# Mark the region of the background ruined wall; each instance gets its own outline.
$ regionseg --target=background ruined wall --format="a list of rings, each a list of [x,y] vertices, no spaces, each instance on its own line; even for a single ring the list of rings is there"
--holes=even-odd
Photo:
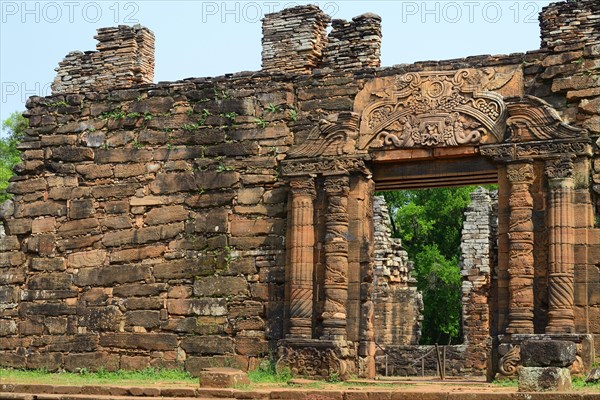
[[[374,242],[373,300],[374,306],[374,321],[375,341],[380,345],[418,345],[421,335],[421,326],[423,306],[422,294],[416,288],[416,279],[411,275],[412,267],[408,254],[402,248],[401,239],[392,238],[389,212],[383,196],[375,196],[373,206]]]
[[[329,18],[311,6],[266,16],[262,71],[157,84],[153,84],[149,52],[154,38],[144,28],[110,30],[114,43],[127,43],[133,50],[118,63],[99,45],[97,54],[67,57],[59,69],[54,95],[45,98],[33,97],[26,103],[30,126],[22,146],[23,160],[10,187],[15,199],[3,207],[6,236],[0,239],[0,365],[22,368],[121,369],[182,365],[194,374],[202,367],[220,365],[252,366],[255,357],[267,356],[283,333],[283,293],[287,192],[278,172],[278,164],[292,143],[301,143],[320,118],[334,119],[340,111],[352,111],[356,94],[369,79],[419,71],[509,66],[523,69],[525,93],[543,98],[557,108],[567,123],[588,129],[595,141],[600,132],[600,6],[593,0],[553,4],[542,13],[542,49],[524,54],[481,56],[379,69],[377,47],[380,29],[378,18],[368,14],[347,23],[338,20],[327,37],[322,26]],[[578,165],[579,176],[576,194],[576,319],[578,331],[600,334],[599,231],[590,229],[594,223],[593,204],[600,207],[597,193],[592,195],[591,185],[600,185],[600,154],[597,149],[591,184],[586,164]],[[302,35],[306,41],[280,40],[277,27],[286,26],[297,13],[311,19],[311,24],[296,23],[287,36]],[[504,224],[507,199],[499,198],[499,253],[508,251]],[[505,323],[502,304],[491,304],[491,318],[501,330]],[[491,286],[498,303],[505,300],[505,288]],[[119,64],[118,72],[104,77],[100,72]],[[505,266],[499,265],[495,276],[505,277]],[[535,195],[544,197],[544,188],[538,182]],[[544,231],[544,221],[537,221],[536,232]],[[546,278],[540,274],[536,281],[542,288]],[[79,76],[94,76],[98,79],[66,79]],[[543,311],[544,299],[539,298],[536,306]],[[357,332],[356,320],[348,328]],[[500,185],[506,184],[506,177],[501,174]]]

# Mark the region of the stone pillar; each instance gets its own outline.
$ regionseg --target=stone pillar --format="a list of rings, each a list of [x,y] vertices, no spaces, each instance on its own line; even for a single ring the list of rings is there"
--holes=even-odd
[[[548,179],[549,187],[548,216],[549,242],[549,257],[548,261],[549,269],[549,291],[548,324],[546,328],[546,333],[575,333],[574,316],[574,237],[573,176],[573,161],[569,158],[564,158],[547,161],[545,171]]]
[[[315,243],[314,216],[314,201],[316,194],[313,178],[303,178],[290,181],[291,191],[291,215],[289,237],[290,256],[286,279],[288,283],[289,319],[288,338],[312,338],[313,298],[314,247]]]
[[[349,189],[349,178],[345,176],[332,176],[325,179],[324,188],[327,200],[325,241],[324,245],[325,255],[325,269],[324,284],[325,304],[322,316],[323,322],[323,339],[346,339],[346,306],[348,295],[348,212],[347,208]]]
[[[508,265],[509,283],[509,322],[506,332],[510,334],[534,334],[533,320],[534,316],[534,297],[533,293],[534,271],[533,245],[534,241],[532,216],[533,212],[533,200],[530,189],[534,179],[534,166],[526,161],[507,165],[507,173],[510,184],[510,192],[509,201],[510,213],[508,234],[509,238],[509,261]]]

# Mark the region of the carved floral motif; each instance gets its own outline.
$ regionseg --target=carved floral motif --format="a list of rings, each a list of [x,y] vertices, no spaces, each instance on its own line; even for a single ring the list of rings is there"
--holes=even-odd
[[[361,172],[367,174],[371,174],[363,160],[358,158],[339,158],[335,159],[327,158],[328,159],[305,160],[296,160],[284,161],[281,166],[282,173],[289,176],[298,175],[318,174],[326,172],[335,172],[339,173],[356,172]]]
[[[546,167],[545,171],[548,178],[553,179],[560,179],[571,178],[573,175],[574,164],[571,157],[565,157],[557,159],[550,160],[546,163]]]
[[[284,353],[279,359],[276,364],[276,368],[277,372],[282,372],[285,368],[289,368],[292,374],[296,376],[326,377],[330,375],[335,375],[342,378],[347,372],[347,367],[346,362],[338,357],[334,349],[330,348],[326,349],[319,349],[312,347],[307,347],[302,349],[283,348]]]

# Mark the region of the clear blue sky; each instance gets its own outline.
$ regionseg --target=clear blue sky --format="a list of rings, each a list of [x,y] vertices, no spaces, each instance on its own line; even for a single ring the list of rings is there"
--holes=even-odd
[[[33,94],[48,95],[58,62],[71,50],[95,50],[95,30],[101,27],[140,23],[154,31],[156,38],[156,59],[155,81],[171,81],[191,77],[216,76],[231,72],[260,69],[261,55],[261,18],[266,13],[309,1],[163,1],[152,0],[130,1],[61,1],[14,1],[0,0],[0,80],[1,84],[0,117],[3,121],[11,112],[24,109],[25,98]],[[520,1],[516,0],[478,1],[313,1],[335,18],[349,19],[366,12],[374,12],[383,17],[382,66],[389,66],[402,63],[453,58],[484,54],[504,54],[539,49],[538,13],[551,1]]]

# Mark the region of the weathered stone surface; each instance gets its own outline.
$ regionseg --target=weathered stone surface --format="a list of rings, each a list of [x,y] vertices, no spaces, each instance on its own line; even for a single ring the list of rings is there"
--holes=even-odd
[[[107,254],[106,250],[92,250],[90,251],[73,253],[69,254],[68,259],[68,265],[72,268],[91,267],[95,267],[103,265]]]
[[[75,372],[81,369],[81,365],[86,365],[88,370],[93,371],[105,370],[108,371],[115,371],[119,369],[119,356],[115,354],[111,354],[106,352],[95,352],[97,353],[79,354],[69,354],[65,356],[64,366],[67,371]]]
[[[225,299],[217,299],[203,298],[201,299],[173,299],[167,301],[167,309],[170,314],[179,315],[217,316],[227,315],[227,307]]]
[[[575,361],[577,351],[575,343],[567,341],[555,340],[527,340],[522,343],[520,352],[522,364],[526,367],[568,367]]]
[[[35,234],[40,233],[55,232],[56,228],[56,217],[45,217],[41,218],[34,219],[31,223],[31,233]]]
[[[559,392],[572,390],[571,374],[568,368],[550,367],[522,367],[519,371],[519,392]]]
[[[91,233],[98,233],[99,221],[95,218],[89,218],[85,219],[82,219],[70,221],[62,224],[58,230],[58,233],[64,236],[74,236]]]
[[[72,283],[72,275],[65,273],[40,273],[28,280],[28,289],[39,290],[68,290]]]
[[[66,269],[65,263],[65,259],[60,257],[53,258],[31,258],[30,268],[35,271],[62,271]]]
[[[194,283],[194,295],[201,297],[216,297],[225,296],[248,295],[248,284],[245,278],[241,277],[219,276],[209,276],[197,279]]]
[[[229,368],[208,368],[200,371],[200,387],[209,388],[233,388],[240,385],[247,385],[251,383],[246,373],[240,370]]]
[[[2,252],[0,255],[0,268],[5,267],[15,267],[23,265],[26,261],[26,255],[21,252]]]
[[[112,252],[109,257],[110,263],[119,263],[145,260],[151,258],[155,258],[161,256],[165,252],[166,248],[165,246],[154,245],[156,246],[139,247],[131,249],[120,250]]]
[[[197,214],[194,223],[194,231],[201,233],[223,233],[227,232],[228,228],[229,210],[225,208],[219,208]]]
[[[76,171],[87,179],[93,179],[111,177],[113,174],[113,166],[109,164],[101,165],[93,163],[95,164],[85,164],[76,166]]]
[[[142,228],[135,230],[130,230],[110,232],[106,233],[102,239],[103,244],[108,247],[112,247],[130,244],[142,244],[161,240],[170,239],[176,236],[184,230],[183,222],[173,224],[150,227]]]
[[[125,313],[125,321],[126,325],[135,326],[140,326],[146,328],[154,328],[160,325],[160,311],[140,310],[137,311],[129,311]]]
[[[74,219],[78,219],[87,218],[93,215],[95,211],[93,200],[89,199],[83,199],[81,200],[74,200],[70,201],[68,205],[69,213],[69,218]]]
[[[165,173],[161,174],[158,174],[156,180],[150,185],[150,189],[153,194],[167,194],[179,192],[194,191],[198,189],[194,175],[190,173]]]
[[[38,178],[36,179],[31,179],[26,181],[16,182],[11,182],[6,189],[7,193],[18,194],[22,194],[29,193],[46,190],[46,180],[42,178]]]
[[[52,148],[52,159],[57,160],[71,162],[77,162],[90,160],[94,160],[94,152],[92,149],[85,147],[63,146],[63,147]]]
[[[198,190],[199,189],[208,190],[212,189],[227,188],[233,186],[240,181],[240,173],[233,171],[225,171],[221,172],[215,171],[199,171],[194,173]]]
[[[21,214],[26,217],[36,217],[46,215],[50,215],[58,217],[66,215],[66,205],[62,203],[51,201],[40,201],[36,202],[25,204],[18,208],[17,212]]]
[[[153,269],[154,275],[157,279],[170,279],[193,278],[199,276],[203,276],[211,274],[216,270],[217,260],[214,256],[203,256],[205,257],[177,260],[173,260],[163,263],[155,265]]]
[[[593,368],[587,376],[585,381],[587,382],[585,383],[595,383],[599,381],[600,381],[600,368],[596,367],[597,368]]]
[[[87,328],[88,332],[118,331],[123,313],[115,306],[100,306],[98,307],[80,307],[77,312],[78,316],[77,321],[78,326]]]
[[[108,286],[117,284],[148,280],[151,275],[150,267],[141,265],[123,265],[121,266],[116,266],[93,268],[84,268],[79,270],[74,276],[74,283],[78,286],[87,286],[91,285],[98,286]]]
[[[233,353],[234,349],[234,342],[232,338],[220,336],[193,336],[184,338],[181,342],[181,348],[190,354],[200,354],[204,355]]]
[[[113,290],[113,295],[119,297],[142,296],[154,296],[167,291],[168,286],[164,283],[150,284],[143,283],[139,284],[128,284],[116,286]]]
[[[111,347],[125,349],[137,349],[155,351],[165,351],[174,350],[177,346],[177,337],[175,334],[163,333],[107,333],[100,336],[100,345],[106,347]]]
[[[148,225],[157,225],[186,220],[189,216],[189,212],[182,206],[170,206],[155,208],[150,211],[146,214],[144,222]]]

